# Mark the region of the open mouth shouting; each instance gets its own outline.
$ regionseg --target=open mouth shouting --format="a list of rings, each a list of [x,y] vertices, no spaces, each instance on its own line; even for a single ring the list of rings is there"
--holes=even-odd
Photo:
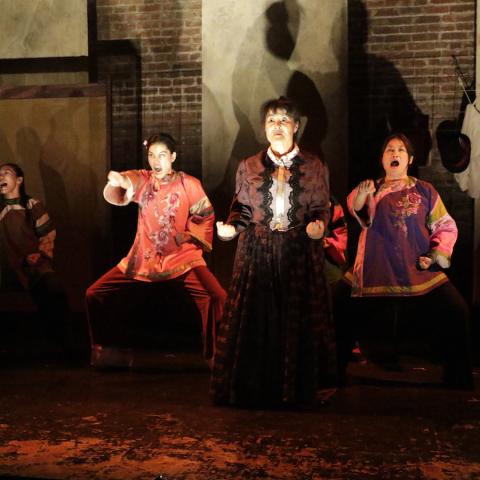
[[[398,167],[400,164],[398,160],[393,160],[390,162],[390,166],[393,167]]]

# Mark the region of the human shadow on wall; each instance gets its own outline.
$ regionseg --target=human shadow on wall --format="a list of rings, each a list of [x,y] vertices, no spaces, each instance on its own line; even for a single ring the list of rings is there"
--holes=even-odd
[[[416,152],[415,161],[410,173],[416,177],[419,167],[427,164],[432,142],[429,126],[429,118],[417,105],[401,74],[392,62],[380,56],[368,53],[366,47],[369,25],[367,10],[362,0],[349,0],[349,108],[350,186],[352,187],[365,178],[374,178],[381,175],[380,151],[384,138],[389,134],[395,132],[404,132],[412,142]]]
[[[268,100],[282,95],[290,98],[298,104],[302,115],[302,122],[298,142],[301,148],[323,156],[322,143],[327,133],[328,125],[325,106],[321,96],[313,80],[305,73],[290,67],[289,62],[296,47],[303,12],[297,0],[282,0],[271,4],[248,31],[237,56],[232,78],[232,106],[238,128],[222,181],[212,195],[218,219],[225,220],[235,188],[235,174],[239,161],[267,147],[264,131],[263,120],[260,116],[260,110],[263,103]],[[226,243],[215,241],[215,271],[225,285],[229,281],[235,242]],[[252,122],[252,118],[259,120]]]
[[[429,118],[417,104],[403,77],[392,62],[378,55],[368,53],[366,45],[369,29],[369,16],[363,0],[349,0],[349,115],[350,119],[349,134],[349,142],[350,187],[352,188],[362,180],[368,178],[376,178],[382,174],[380,159],[383,140],[389,133],[401,131],[409,137],[413,144],[416,153],[413,165],[409,172],[413,176],[421,176],[422,171],[419,167],[427,166],[432,145],[432,138],[429,126]],[[471,269],[471,251],[467,246],[461,248],[462,236],[461,231],[448,276],[464,295],[469,291],[469,280]],[[358,222],[349,220],[349,257],[354,260],[359,230]],[[415,69],[416,61],[422,63],[422,59],[412,58],[410,68],[415,82]],[[440,193],[451,215],[455,213],[448,203],[448,196]],[[413,83],[413,94],[415,94],[415,84]]]
[[[417,105],[402,76],[392,62],[380,56],[367,52],[366,45],[369,26],[367,10],[362,0],[349,0],[349,30],[349,77],[348,81],[349,103],[349,191],[361,181],[367,178],[379,178],[383,173],[381,162],[381,147],[386,136],[394,132],[403,132],[411,139],[416,152],[415,160],[409,171],[409,175],[418,176],[418,167],[427,164],[432,141],[428,125],[428,118]],[[348,215],[348,257],[354,262],[360,229],[357,222]]]
[[[97,265],[107,256],[104,250],[105,243],[99,231],[99,227],[95,219],[97,210],[96,194],[97,190],[97,181],[93,172],[81,157],[84,148],[80,146],[81,139],[71,120],[75,115],[74,107],[61,107],[48,120],[49,130],[44,140],[40,139],[34,128],[23,128],[17,133],[18,151],[24,162],[30,164],[32,169],[38,172],[38,176],[42,183],[46,207],[56,227],[57,233],[55,244],[55,259],[58,272],[65,284],[74,309],[78,311],[83,310],[83,298],[85,289],[96,275]]]
[[[248,32],[238,55],[232,81],[232,96],[233,108],[238,125],[238,131],[232,149],[229,163],[223,183],[232,186],[235,180],[230,177],[241,159],[254,154],[267,145],[264,133],[263,120],[260,116],[260,110],[263,103],[268,100],[282,95],[286,96],[298,104],[302,115],[302,124],[297,141],[301,147],[322,156],[322,143],[326,135],[328,127],[325,105],[315,84],[307,74],[292,68],[288,63],[296,47],[302,12],[297,0],[281,0],[270,5]],[[263,29],[262,50],[258,52],[259,44],[252,44],[255,33]],[[259,118],[258,122],[252,123],[252,118]]]
[[[301,148],[323,157],[322,143],[326,136],[328,128],[328,120],[325,105],[315,83],[308,75],[301,71],[290,68],[288,62],[291,58],[296,46],[303,12],[296,0],[284,0],[273,3],[264,13],[267,20],[267,28],[265,38],[267,50],[281,62],[274,66],[272,61],[272,70],[267,64],[267,70],[273,83],[276,79],[279,67],[285,70],[286,74],[289,78],[284,93],[287,97],[296,102],[300,109],[304,124],[298,142]],[[280,92],[282,86],[278,85]],[[285,75],[281,73],[280,78]]]
[[[68,229],[67,222],[70,215],[70,208],[64,178],[56,168],[45,167],[43,143],[37,131],[31,127],[25,126],[18,129],[16,133],[16,149],[19,161],[24,166],[26,178],[27,193],[42,200],[55,227],[57,234],[54,247],[54,255],[55,267],[64,283],[66,279],[65,273],[68,269],[64,268],[64,258],[68,249],[67,245],[62,245],[64,234]],[[53,153],[56,159],[57,153]]]
[[[79,301],[83,301],[84,290],[95,277],[98,272],[98,265],[107,254],[105,250],[105,243],[101,241],[98,227],[95,217],[97,209],[97,189],[101,188],[91,167],[88,166],[88,157],[84,159],[83,155],[88,155],[88,141],[83,135],[88,135],[88,124],[79,129],[75,128],[72,119],[76,117],[76,106],[68,105],[57,110],[49,121],[49,132],[43,144],[39,167],[42,178],[45,185],[46,199],[51,203],[57,205],[57,215],[63,229],[63,234],[58,240],[63,252],[69,252],[68,258],[64,258],[63,267],[68,274],[69,282],[74,288]],[[65,205],[65,210],[60,208],[59,195]]]

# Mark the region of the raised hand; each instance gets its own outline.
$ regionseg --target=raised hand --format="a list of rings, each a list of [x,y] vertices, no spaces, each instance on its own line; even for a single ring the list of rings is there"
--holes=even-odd
[[[363,181],[358,185],[358,193],[366,194],[375,192],[375,185],[373,180],[371,179],[367,179]]]
[[[353,203],[354,210],[359,211],[362,209],[365,204],[367,197],[375,192],[375,184],[372,179],[368,179],[363,181],[358,185],[357,190],[356,196]]]

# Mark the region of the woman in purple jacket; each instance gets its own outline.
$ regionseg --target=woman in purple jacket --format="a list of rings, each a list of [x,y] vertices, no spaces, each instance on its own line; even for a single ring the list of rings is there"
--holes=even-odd
[[[468,327],[469,319],[469,309],[464,299],[442,270],[450,266],[450,259],[457,236],[457,228],[454,220],[448,213],[438,193],[431,184],[408,175],[408,169],[414,158],[413,150],[409,140],[404,134],[392,134],[383,142],[381,162],[385,175],[378,180],[367,179],[361,182],[348,196],[347,205],[350,212],[358,221],[362,229],[359,239],[354,267],[345,274],[343,287],[337,291],[335,301],[339,354],[340,373],[343,378],[355,330],[359,332],[373,312],[372,308],[380,305],[379,297],[390,301],[395,297],[401,305],[415,302],[416,312],[428,311],[428,316],[435,320],[435,330],[439,335],[444,355],[444,381],[447,386],[455,388],[471,388],[472,380]],[[377,298],[374,303],[365,300],[369,298]]]

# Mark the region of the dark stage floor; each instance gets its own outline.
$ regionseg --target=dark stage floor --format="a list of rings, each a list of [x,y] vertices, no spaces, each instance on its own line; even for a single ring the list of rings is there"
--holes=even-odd
[[[39,359],[1,367],[0,434],[0,477],[58,479],[163,479],[174,480],[279,479],[292,480],[331,479],[426,479],[439,480],[480,479],[480,377],[476,371],[477,389],[473,392],[448,391],[439,386],[440,367],[412,357],[401,358],[402,372],[386,371],[371,363],[357,362],[349,370],[350,386],[335,393],[328,404],[309,411],[252,411],[213,407],[208,396],[209,374],[198,355],[186,353],[168,354],[138,352],[132,369],[123,371],[96,371],[85,365],[69,368],[51,365]]]

